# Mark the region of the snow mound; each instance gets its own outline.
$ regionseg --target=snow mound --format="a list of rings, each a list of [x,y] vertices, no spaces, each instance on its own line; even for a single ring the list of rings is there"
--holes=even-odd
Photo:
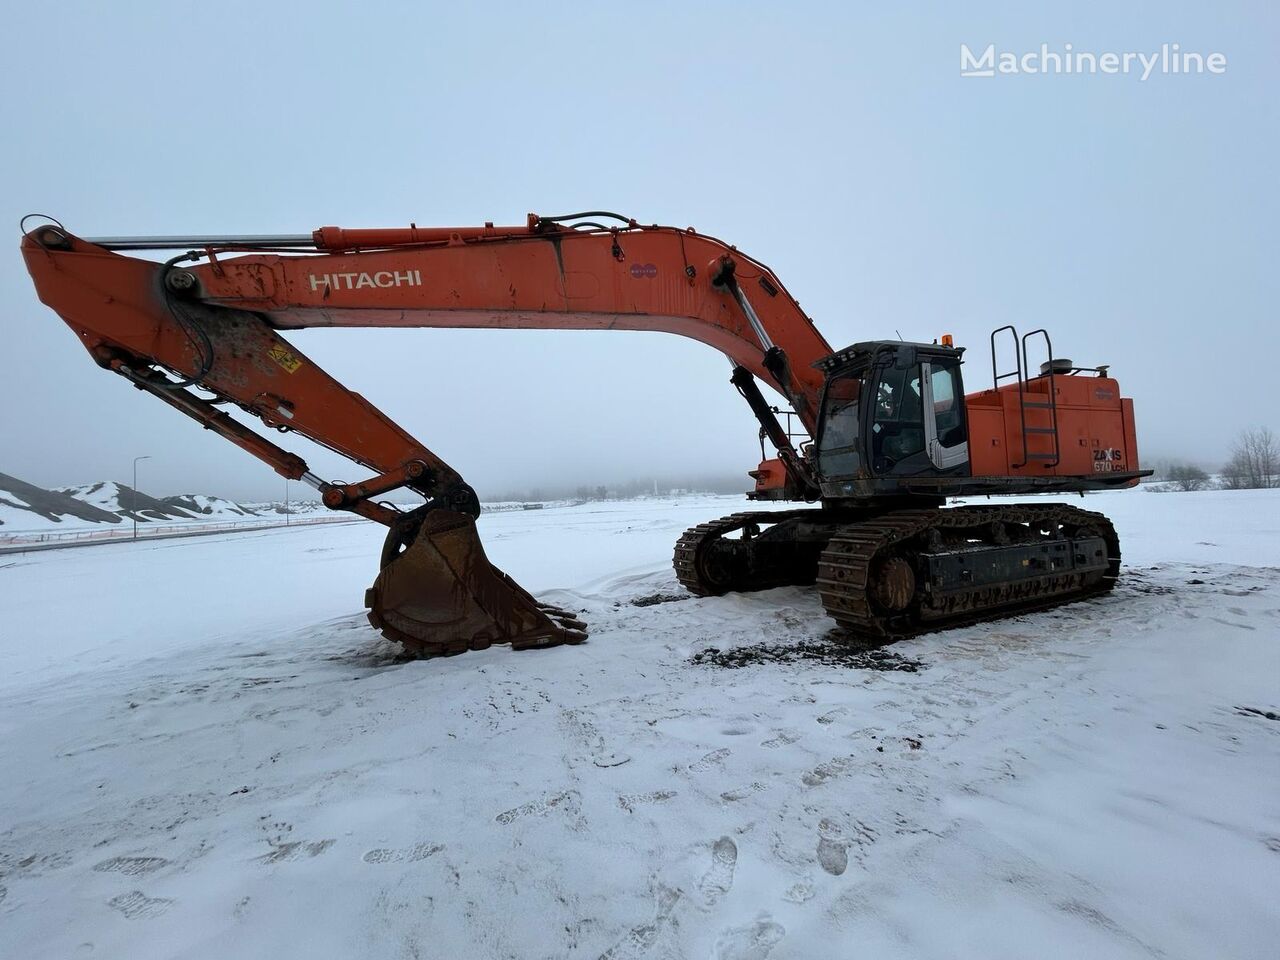
[[[15,527],[40,527],[60,524],[67,519],[92,522],[120,523],[120,516],[89,504],[65,493],[46,490],[0,472],[0,524]]]
[[[175,507],[187,513],[219,518],[236,519],[246,517],[256,517],[260,514],[249,507],[221,497],[195,494],[165,497],[162,502],[170,506]]]
[[[99,509],[126,518],[135,518],[140,522],[158,521],[191,520],[194,516],[185,510],[172,504],[153,498],[126,485],[109,481],[78,486],[59,488],[57,492],[76,499]]]

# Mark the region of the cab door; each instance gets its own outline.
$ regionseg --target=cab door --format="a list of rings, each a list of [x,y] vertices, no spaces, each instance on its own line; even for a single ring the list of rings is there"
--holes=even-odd
[[[928,453],[924,394],[925,384],[922,365],[914,360],[914,354],[899,354],[891,362],[879,366],[872,403],[869,441],[873,472],[877,477],[906,477],[928,475],[933,469]]]
[[[959,365],[955,363],[941,363],[934,361],[921,364],[923,399],[925,444],[930,462],[941,471],[967,463],[969,458],[966,425],[963,406],[963,393]]]

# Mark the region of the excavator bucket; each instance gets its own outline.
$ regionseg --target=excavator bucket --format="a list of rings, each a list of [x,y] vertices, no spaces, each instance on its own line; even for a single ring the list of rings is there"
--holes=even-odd
[[[466,514],[434,509],[413,525],[391,530],[384,550],[382,570],[366,595],[369,622],[389,639],[402,644],[408,652],[423,656],[458,653],[508,642],[514,650],[585,641],[587,625],[570,612],[539,602],[487,559],[473,519]]]

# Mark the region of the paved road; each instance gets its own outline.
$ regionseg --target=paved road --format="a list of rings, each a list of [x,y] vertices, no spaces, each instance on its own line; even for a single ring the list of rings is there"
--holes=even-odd
[[[303,529],[324,524],[344,524],[361,522],[364,518],[355,517],[348,519],[339,519],[318,521],[314,520],[290,523],[248,524],[238,527],[220,527],[216,529],[194,529],[137,537],[139,541],[150,541],[259,531],[290,527]],[[58,549],[95,546],[108,544],[134,542],[132,537],[105,537],[100,539],[57,541],[37,541],[28,543],[0,546],[0,555],[27,553]]]

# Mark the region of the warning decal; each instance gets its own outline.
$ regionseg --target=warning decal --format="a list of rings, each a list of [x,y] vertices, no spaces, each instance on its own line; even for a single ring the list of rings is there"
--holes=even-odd
[[[289,351],[284,345],[275,345],[268,349],[268,356],[289,373],[295,372],[302,364],[302,359]]]

